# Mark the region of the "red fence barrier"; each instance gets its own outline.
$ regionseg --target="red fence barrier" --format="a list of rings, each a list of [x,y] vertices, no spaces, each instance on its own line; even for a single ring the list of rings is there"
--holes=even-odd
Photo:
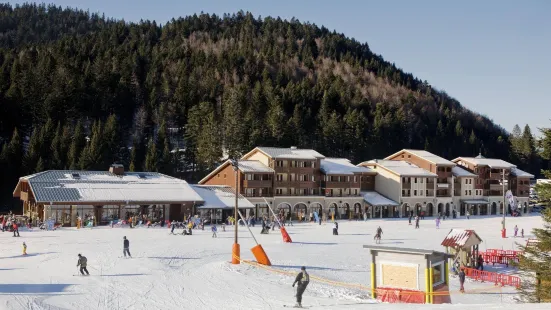
[[[483,271],[471,268],[463,268],[466,276],[473,279],[477,281],[486,282],[491,282],[495,284],[495,285],[508,286],[520,287],[521,281],[519,277],[515,276],[501,274],[493,272]]]
[[[519,263],[519,258],[523,253],[522,251],[506,250],[489,249],[484,252],[480,252],[479,254],[482,255],[483,259],[486,264],[492,263],[493,265],[498,264],[503,264],[508,266],[511,261]]]
[[[387,288],[376,288],[377,299],[382,302],[395,303],[416,303],[421,304],[425,303],[425,293],[421,291],[409,290],[405,289]]]

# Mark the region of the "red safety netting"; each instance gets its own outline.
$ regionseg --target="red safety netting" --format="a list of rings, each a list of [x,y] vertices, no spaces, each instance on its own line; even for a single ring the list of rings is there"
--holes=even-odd
[[[509,286],[520,287],[521,281],[519,277],[515,276],[501,274],[493,272],[483,271],[471,268],[463,268],[466,276],[475,280],[483,282],[490,282],[496,284],[494,285]]]
[[[377,296],[377,300],[382,302],[395,303],[425,303],[425,293],[421,291],[401,289],[391,288],[377,288],[376,291]]]

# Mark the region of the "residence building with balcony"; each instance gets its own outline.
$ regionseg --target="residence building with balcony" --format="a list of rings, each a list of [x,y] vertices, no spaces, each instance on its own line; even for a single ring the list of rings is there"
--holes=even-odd
[[[226,161],[203,178],[199,183],[205,185],[225,185],[235,187],[236,173],[239,186],[239,192],[246,197],[255,207],[249,215],[257,216],[270,215],[267,204],[276,212],[282,209],[296,219],[300,214],[308,215],[312,212],[343,219],[348,218],[358,218],[369,211],[369,216],[375,216],[368,207],[372,204],[380,205],[392,202],[375,192],[375,178],[376,172],[368,168],[355,166],[348,159],[340,158],[327,158],[316,151],[311,149],[263,147],[257,147],[240,158],[237,163],[238,168],[236,172],[230,161]],[[382,211],[375,215],[382,218]]]
[[[488,201],[483,195],[483,190],[476,188],[478,175],[468,171],[459,166],[457,166],[452,168],[452,172],[454,181],[453,190],[453,209],[460,215],[465,215],[468,210],[471,215],[479,215],[496,214],[496,209],[488,210],[489,206]],[[451,215],[451,213],[446,213],[447,215]]]
[[[534,176],[517,168],[512,164],[500,159],[496,159],[486,158],[481,155],[474,157],[459,157],[453,160],[458,165],[468,171],[476,175],[474,189],[479,191],[482,190],[482,195],[488,202],[487,214],[503,214],[504,206],[505,192],[510,189],[514,195],[516,207],[521,207],[524,213],[528,212],[529,192],[530,179]],[[511,207],[508,201],[505,201],[505,212],[510,212]]]
[[[424,150],[404,149],[387,157],[385,160],[404,161],[415,165],[418,167],[437,175],[435,187],[434,189],[437,200],[434,212],[436,214],[445,212],[445,208],[450,206],[453,202],[454,191],[453,187],[454,183],[452,169],[457,165],[453,162]]]
[[[414,164],[401,160],[376,160],[361,162],[358,166],[367,167],[377,172],[375,179],[375,191],[393,201],[398,205],[392,208],[391,214],[398,217],[406,217],[412,214],[419,214],[424,211],[426,216],[431,216],[436,212],[435,207],[437,202],[436,191],[437,174],[424,169]]]

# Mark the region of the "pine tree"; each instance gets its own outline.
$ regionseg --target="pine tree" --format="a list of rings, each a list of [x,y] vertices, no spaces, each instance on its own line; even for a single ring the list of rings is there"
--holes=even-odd
[[[70,146],[67,158],[69,169],[74,170],[79,168],[79,162],[82,151],[86,145],[86,140],[85,136],[84,129],[80,121],[78,121],[75,127]]]
[[[286,118],[285,113],[281,104],[280,98],[277,96],[271,101],[269,109],[266,116],[266,124],[268,128],[270,136],[272,141],[277,142],[281,140],[284,134],[284,125],[286,124],[285,120]]]
[[[40,135],[41,127],[37,127],[33,129],[28,146],[27,147],[27,151],[23,159],[23,166],[24,174],[31,174],[35,172],[37,163],[40,156],[40,152],[41,144]]]
[[[156,141],[152,138],[150,138],[147,145],[147,153],[145,158],[144,167],[143,166],[144,171],[155,172],[159,171],[158,170],[158,157],[156,145]]]
[[[58,122],[52,142],[51,147],[52,157],[51,168],[54,169],[62,169],[63,167],[62,148],[61,150],[62,144],[62,139],[61,124]]]
[[[101,121],[95,121],[92,127],[92,131],[90,139],[88,143],[83,150],[81,155],[79,164],[81,170],[99,170],[106,169],[106,167],[102,166],[102,158],[104,145],[103,142],[102,129],[102,125]]]
[[[224,117],[223,116],[224,146],[227,152],[229,158],[239,158],[244,151],[243,147],[245,144],[245,128],[243,111],[244,97],[240,88],[238,87],[229,90],[225,97],[222,108]]]
[[[107,167],[114,163],[118,163],[120,159],[119,157],[120,135],[116,118],[114,114],[111,114],[108,118],[105,124],[102,135],[103,137],[103,153],[102,158],[100,162],[101,166]]]
[[[533,233],[537,241],[533,246],[526,246],[519,244],[520,248],[524,253],[521,257],[517,265],[520,271],[522,278],[520,290],[521,297],[527,302],[535,303],[546,302],[551,302],[551,207],[542,212],[543,223],[543,228],[537,228],[533,229]]]
[[[44,163],[42,157],[39,157],[38,162],[37,160],[37,164],[34,170],[34,173],[43,172],[45,170]]]

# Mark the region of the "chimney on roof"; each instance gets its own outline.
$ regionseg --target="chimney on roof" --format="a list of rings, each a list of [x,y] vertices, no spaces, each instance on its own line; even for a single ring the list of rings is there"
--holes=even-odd
[[[112,164],[109,169],[109,172],[116,175],[124,175],[124,166],[121,164]]]
[[[290,149],[295,150],[298,148],[295,146],[291,146]]]

